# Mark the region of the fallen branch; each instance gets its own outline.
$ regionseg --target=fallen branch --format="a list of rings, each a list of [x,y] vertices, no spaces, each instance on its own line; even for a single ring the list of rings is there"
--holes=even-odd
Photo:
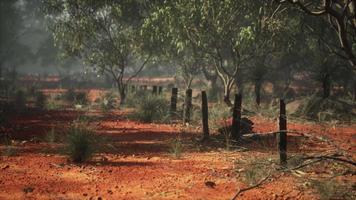
[[[267,176],[262,179],[256,184],[246,188],[240,189],[232,199],[233,200],[237,199],[238,196],[244,192],[258,187],[264,183],[264,182],[268,180],[268,179],[271,175],[271,171]]]

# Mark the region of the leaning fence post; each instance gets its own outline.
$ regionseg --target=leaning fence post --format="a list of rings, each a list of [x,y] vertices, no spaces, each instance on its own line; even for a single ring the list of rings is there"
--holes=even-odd
[[[235,97],[233,110],[232,127],[232,137],[234,140],[238,140],[240,137],[241,118],[241,112],[242,98],[241,94],[235,94]]]
[[[202,116],[203,132],[203,140],[208,139],[209,137],[209,133],[208,116],[208,103],[206,91],[202,91]]]
[[[186,90],[185,105],[184,113],[184,117],[183,121],[184,123],[188,123],[190,122],[190,118],[192,106],[192,88],[191,90],[190,88]]]
[[[157,95],[157,86],[154,85],[152,89],[152,93],[153,95]]]
[[[278,144],[278,148],[280,156],[280,161],[281,165],[285,165],[287,162],[287,124],[286,111],[286,107],[285,103],[283,99],[280,99],[280,106],[279,125]]]
[[[177,100],[178,92],[178,88],[172,88],[171,99],[171,106],[170,111],[171,109],[171,114],[172,116],[176,113],[177,109]]]
[[[160,86],[158,88],[158,94],[161,95],[162,93],[163,88],[164,87]]]

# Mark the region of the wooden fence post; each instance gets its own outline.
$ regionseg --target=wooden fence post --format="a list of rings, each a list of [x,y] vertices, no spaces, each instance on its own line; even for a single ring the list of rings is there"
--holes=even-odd
[[[152,93],[153,95],[157,95],[157,86],[154,85],[152,89]]]
[[[163,90],[163,88],[164,87],[160,86],[158,88],[158,94],[161,95]]]
[[[143,89],[146,90],[147,90],[147,85],[143,85]]]
[[[240,139],[241,135],[240,137],[241,118],[241,112],[242,98],[241,94],[235,94],[235,97],[233,110],[232,127],[232,139],[236,140]]]
[[[278,137],[278,148],[280,156],[280,161],[281,165],[285,165],[287,162],[287,124],[286,111],[286,107],[285,103],[283,99],[280,99],[280,106],[279,125],[279,133],[277,139]]]
[[[202,116],[203,132],[203,140],[209,139],[209,133],[208,116],[208,103],[206,91],[202,91]]]
[[[178,88],[172,88],[171,99],[171,106],[170,110],[171,112],[171,116],[174,116],[177,110],[177,104],[178,92]]]
[[[189,123],[190,121],[191,116],[192,102],[192,88],[191,90],[190,88],[186,90],[185,103],[184,115],[183,122],[185,123]]]

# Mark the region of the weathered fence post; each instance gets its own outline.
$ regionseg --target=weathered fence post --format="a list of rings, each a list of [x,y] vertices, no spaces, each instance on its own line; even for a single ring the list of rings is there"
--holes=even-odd
[[[236,140],[237,141],[240,137],[241,118],[241,112],[242,98],[241,94],[235,94],[235,97],[233,110],[232,127],[232,139]]]
[[[184,116],[183,121],[184,123],[188,123],[190,122],[192,105],[192,88],[191,90],[190,88],[186,90],[185,103]]]
[[[285,165],[287,162],[287,124],[286,111],[286,107],[285,103],[283,99],[280,99],[280,106],[279,125],[279,133],[277,139],[278,137],[278,148],[280,156],[280,161],[281,165]]]
[[[147,85],[143,85],[143,89],[146,90],[147,90]]]
[[[163,88],[164,87],[160,86],[158,88],[158,94],[161,95],[162,93]]]
[[[177,102],[178,92],[178,88],[172,88],[171,99],[171,106],[170,110],[171,112],[171,116],[172,116],[176,113],[177,109]]]
[[[203,140],[205,140],[209,138],[209,133],[208,116],[208,103],[206,91],[202,91],[202,116],[203,132]]]
[[[157,95],[157,86],[154,85],[152,89],[152,93],[153,95]]]

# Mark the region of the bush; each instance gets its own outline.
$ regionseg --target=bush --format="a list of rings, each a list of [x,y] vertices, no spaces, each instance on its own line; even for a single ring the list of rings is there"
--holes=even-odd
[[[73,162],[78,162],[76,163],[84,162],[88,160],[92,157],[95,152],[97,144],[97,139],[93,132],[87,127],[87,124],[75,123],[70,127],[70,128],[67,136],[65,149],[67,154]]]
[[[65,93],[64,96],[63,96],[65,100],[70,102],[74,102],[76,98],[76,96],[75,92],[73,88],[68,89]]]
[[[89,100],[88,101],[87,93],[85,92],[74,92],[76,91],[72,88],[69,88],[64,95],[64,99],[69,102],[72,103],[77,104],[84,105],[88,104]]]
[[[144,97],[140,100],[136,106],[136,112],[131,116],[135,119],[144,122],[167,122],[169,118],[169,105],[168,101],[163,98],[162,96],[149,95]]]
[[[100,108],[104,111],[106,112],[110,110],[115,108],[116,101],[115,96],[112,92],[108,92],[110,93],[106,93],[100,100]]]
[[[77,94],[76,92],[75,99],[75,103],[78,104],[83,105],[87,105],[89,101],[88,98],[87,93],[85,92],[78,92]]]
[[[40,109],[42,109],[46,108],[46,104],[47,100],[46,96],[41,92],[37,92],[35,96],[35,106]]]
[[[298,111],[294,114],[298,116],[302,116],[302,117],[306,116],[307,118],[321,121],[342,120],[350,121],[356,118],[356,113],[353,112],[353,108],[355,107],[355,104],[341,100],[333,98],[326,98],[318,97],[317,95],[313,95],[313,96],[306,98],[304,102],[300,104]]]

